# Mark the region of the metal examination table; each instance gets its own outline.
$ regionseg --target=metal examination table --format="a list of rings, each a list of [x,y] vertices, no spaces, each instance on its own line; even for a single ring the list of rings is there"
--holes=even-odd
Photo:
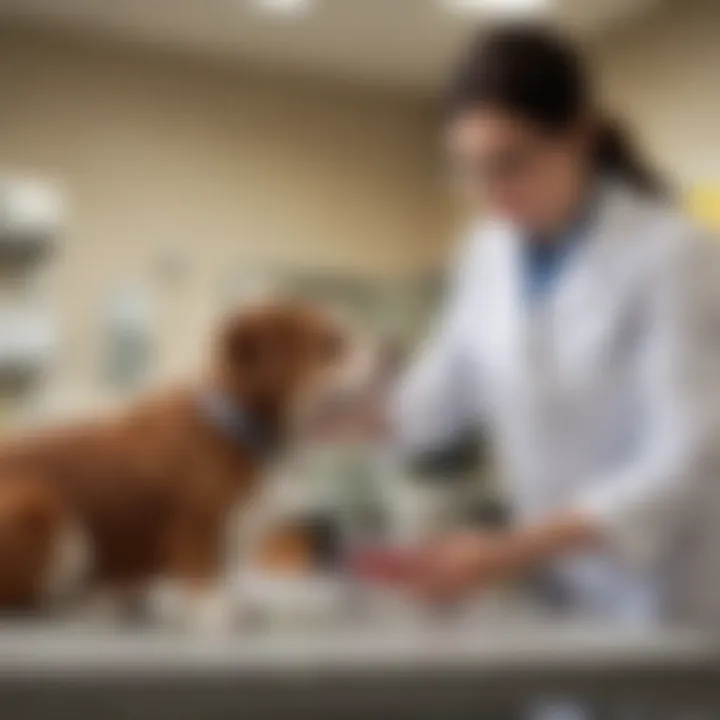
[[[692,702],[720,708],[720,644],[706,634],[681,629],[648,632],[549,624],[541,627],[391,629],[313,629],[293,634],[237,635],[214,640],[158,634],[116,634],[76,628],[46,630],[17,627],[0,631],[0,718],[4,720],[46,718],[109,720],[124,718],[136,720],[303,717],[326,718],[501,718],[505,709],[546,697],[581,697],[595,702],[629,698],[659,704]]]

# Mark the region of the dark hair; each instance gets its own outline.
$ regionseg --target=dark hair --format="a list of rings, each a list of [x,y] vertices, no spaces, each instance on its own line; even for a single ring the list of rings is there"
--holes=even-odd
[[[451,115],[482,105],[497,106],[539,125],[546,131],[560,132],[584,117],[592,117],[595,110],[588,70],[580,53],[571,43],[547,28],[530,25],[513,25],[499,27],[477,36],[459,66],[449,89],[448,108]],[[665,181],[646,163],[620,124],[600,118],[595,148],[595,165],[601,173],[619,178],[640,191],[651,194],[663,194],[666,189]]]

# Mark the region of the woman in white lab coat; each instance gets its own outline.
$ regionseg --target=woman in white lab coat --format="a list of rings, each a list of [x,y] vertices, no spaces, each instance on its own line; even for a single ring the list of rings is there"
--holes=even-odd
[[[397,441],[409,456],[439,451],[480,428],[491,435],[499,452],[503,489],[515,519],[509,530],[498,533],[471,532],[441,540],[430,548],[411,581],[419,594],[448,601],[508,579],[542,571],[568,608],[600,617],[631,620],[676,617],[720,620],[720,281],[713,247],[673,207],[667,190],[599,111],[582,60],[569,44],[547,31],[526,27],[505,27],[477,40],[462,63],[451,89],[446,134],[457,184],[482,208],[481,217],[460,246],[446,311],[399,391],[394,415]]]

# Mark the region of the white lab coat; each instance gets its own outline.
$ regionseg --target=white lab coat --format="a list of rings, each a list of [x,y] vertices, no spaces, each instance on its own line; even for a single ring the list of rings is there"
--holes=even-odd
[[[505,493],[519,523],[534,523],[566,509],[579,509],[593,519],[606,538],[601,550],[558,561],[550,568],[573,609],[616,618],[657,618],[672,615],[720,622],[720,270],[714,245],[667,206],[642,198],[623,185],[607,183],[601,190],[596,218],[550,294],[532,308],[523,297],[519,234],[504,224],[491,221],[474,229],[462,250],[451,294],[438,328],[402,384],[396,404],[397,434],[408,454],[438,448],[481,422],[497,441]]]

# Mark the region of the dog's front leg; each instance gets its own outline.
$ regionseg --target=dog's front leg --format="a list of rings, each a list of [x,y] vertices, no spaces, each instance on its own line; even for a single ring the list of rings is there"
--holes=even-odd
[[[226,585],[218,581],[206,585],[190,584],[181,579],[167,578],[156,583],[149,588],[147,601],[150,617],[160,625],[215,635],[227,632],[233,627],[235,619],[235,611],[232,593]]]
[[[160,624],[217,634],[228,630],[234,625],[235,611],[231,582],[225,578],[222,535],[217,523],[199,522],[175,523],[168,534],[168,563],[163,577],[148,589],[148,607],[150,616]]]

